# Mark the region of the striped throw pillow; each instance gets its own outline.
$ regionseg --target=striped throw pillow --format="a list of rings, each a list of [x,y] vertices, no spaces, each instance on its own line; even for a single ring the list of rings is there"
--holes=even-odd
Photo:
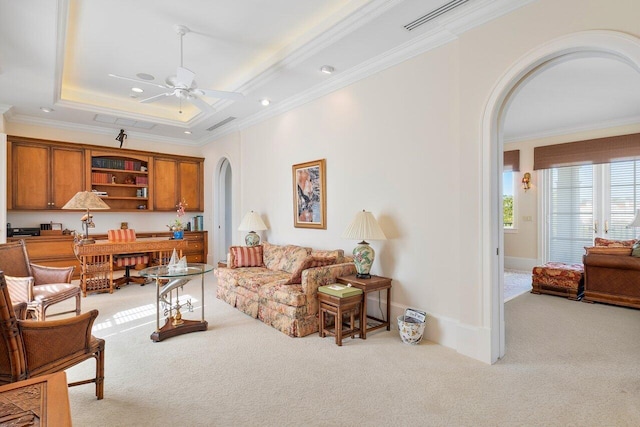
[[[230,247],[230,251],[233,261],[231,268],[246,267],[259,267],[263,266],[263,249],[261,245],[249,247],[245,246],[234,246]]]

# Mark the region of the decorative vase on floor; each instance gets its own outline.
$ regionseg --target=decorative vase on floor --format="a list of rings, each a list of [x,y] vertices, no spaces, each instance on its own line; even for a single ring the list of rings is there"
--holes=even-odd
[[[182,230],[176,230],[174,231],[173,232],[173,239],[183,239],[184,235],[184,231]]]

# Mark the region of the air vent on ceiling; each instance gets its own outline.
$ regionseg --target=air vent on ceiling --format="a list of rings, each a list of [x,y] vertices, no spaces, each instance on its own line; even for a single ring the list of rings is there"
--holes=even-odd
[[[211,127],[207,128],[207,131],[212,131],[236,119],[236,117],[231,116],[221,121],[216,124],[212,125]]]
[[[459,6],[469,1],[470,0],[452,0],[443,5],[438,8],[433,10],[425,15],[415,20],[408,24],[404,25],[404,28],[411,31],[442,15]]]

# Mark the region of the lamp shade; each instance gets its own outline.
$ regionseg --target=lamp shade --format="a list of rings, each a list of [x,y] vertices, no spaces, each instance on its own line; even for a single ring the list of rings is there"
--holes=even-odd
[[[357,240],[386,240],[386,237],[372,213],[364,210],[362,212],[358,212],[351,223],[343,233],[342,238]]]
[[[636,214],[633,220],[630,224],[627,225],[627,227],[640,227],[640,210],[639,208],[636,212]]]
[[[82,191],[76,193],[61,209],[76,210],[84,210],[88,209],[93,210],[105,210],[110,208],[101,198],[94,193],[90,191]]]
[[[239,231],[258,231],[267,230],[266,226],[262,220],[259,214],[253,211],[250,211],[245,215],[238,228]]]

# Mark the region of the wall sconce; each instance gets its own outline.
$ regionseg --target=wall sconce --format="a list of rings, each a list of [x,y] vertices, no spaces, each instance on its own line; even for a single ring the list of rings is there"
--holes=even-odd
[[[531,179],[531,174],[528,172],[526,172],[523,176],[522,181],[522,185],[524,190],[526,191],[530,189],[531,187],[530,183]]]

